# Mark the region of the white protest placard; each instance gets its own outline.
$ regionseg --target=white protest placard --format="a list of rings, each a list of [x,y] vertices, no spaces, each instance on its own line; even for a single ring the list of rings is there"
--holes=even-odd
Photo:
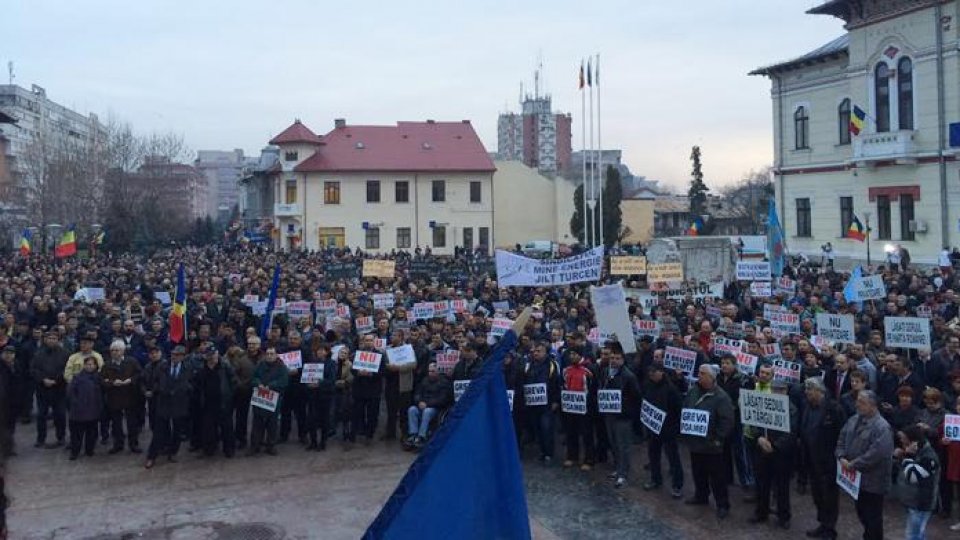
[[[432,303],[416,303],[410,312],[411,315],[414,320],[426,320],[434,317],[434,309]]]
[[[254,389],[251,398],[251,406],[263,409],[272,412],[276,412],[280,394],[274,390],[268,389],[263,389],[258,387]]]
[[[318,383],[323,381],[324,368],[324,364],[320,363],[308,363],[303,365],[300,378],[300,383],[307,384]]]
[[[336,307],[336,316],[345,319],[349,319],[351,311],[349,306],[344,304],[338,304]]]
[[[372,317],[368,316],[362,317],[356,317],[355,322],[356,332],[361,335],[370,333],[374,332],[375,328],[375,324]]]
[[[825,348],[829,346],[832,347],[833,343],[818,335],[813,335],[810,339],[810,343],[818,352],[823,353]]]
[[[944,437],[952,441],[960,441],[960,415],[954,414],[946,414],[944,420]]]
[[[781,305],[777,304],[765,303],[763,306],[763,319],[769,321],[776,315],[781,314],[789,313],[789,310],[785,307]]]
[[[300,350],[296,350],[278,354],[278,358],[284,363],[288,370],[299,369],[302,367],[302,354]]]
[[[469,387],[473,380],[458,380],[453,382],[453,386],[455,402],[459,400]]]
[[[933,315],[933,312],[931,307],[927,305],[921,305],[916,307],[916,315],[921,318],[931,319]]]
[[[718,357],[727,354],[736,355],[744,350],[744,341],[726,338],[719,336],[713,337],[714,345],[713,349],[714,351],[714,355]]]
[[[738,370],[745,375],[750,376],[755,375],[758,362],[758,358],[757,356],[741,351],[736,354]]]
[[[375,338],[374,341],[374,348],[378,350],[383,350],[386,348],[387,342],[386,338]]]
[[[758,298],[767,298],[773,295],[770,281],[756,281],[750,283],[750,290],[751,296]]]
[[[862,472],[851,469],[844,468],[841,464],[839,460],[837,460],[836,468],[837,470],[836,482],[838,486],[855,500],[858,500],[862,476]]]
[[[785,394],[775,394],[744,389],[740,391],[739,404],[742,424],[765,429],[771,429],[790,433],[790,406],[789,397]]]
[[[503,318],[496,318],[491,321],[491,327],[490,334],[497,337],[502,337],[511,329],[513,325],[513,321],[509,319]]]
[[[681,412],[681,427],[680,434],[701,437],[706,437],[709,428],[710,416],[711,412],[693,408],[684,408]]]
[[[255,302],[249,305],[251,312],[254,316],[262,316],[266,314],[267,307],[268,301],[264,300]]]
[[[459,360],[459,356],[460,354],[458,350],[449,350],[435,353],[435,357],[434,358],[440,373],[448,375],[452,374],[455,367]]]
[[[781,313],[779,314],[773,314],[769,320],[771,328],[775,336],[785,336],[791,334],[800,334],[800,322],[799,315],[794,313]]]
[[[683,264],[678,262],[672,263],[659,263],[647,265],[647,283],[678,283],[684,281],[684,271]]]
[[[801,372],[801,364],[781,359],[773,362],[774,374],[774,380],[784,381],[789,384],[795,384],[800,382]]]
[[[509,408],[512,411],[514,407],[514,390],[506,390]]]
[[[819,313],[816,316],[817,334],[828,340],[845,343],[855,343],[854,316],[850,315]]]
[[[546,406],[548,403],[547,387],[546,383],[524,384],[524,396],[526,406]]]
[[[626,297],[621,283],[620,282],[600,287],[590,286],[591,302],[594,308],[595,319],[602,334],[614,335],[626,354],[636,353],[636,341],[634,337],[627,308]]]
[[[761,354],[766,361],[773,362],[778,360],[782,360],[782,356],[780,347],[779,343],[774,342],[760,345]]]
[[[593,344],[598,345],[605,343],[609,341],[615,341],[615,334],[602,332],[598,327],[592,327],[588,332],[587,337],[588,341]]]
[[[416,356],[413,347],[409,344],[405,344],[398,347],[387,348],[386,352],[389,364],[397,366],[413,364],[416,363]]]
[[[160,301],[162,305],[171,305],[172,301],[170,293],[167,291],[155,291],[154,294],[155,299]]]
[[[311,303],[308,301],[296,301],[287,303],[286,308],[287,316],[293,321],[304,319],[311,317]]]
[[[255,294],[245,294],[242,299],[242,303],[249,306],[260,301],[259,296]]]
[[[620,389],[602,389],[598,391],[598,409],[600,413],[617,414],[621,413],[622,409],[622,394]]]
[[[373,304],[375,309],[392,309],[395,305],[395,295],[392,293],[378,293],[373,295]]]
[[[433,302],[434,316],[437,317],[444,317],[448,316],[451,312],[450,303],[447,301],[439,301]]]
[[[659,304],[668,300],[683,300],[688,298],[698,305],[703,305],[707,300],[722,298],[724,286],[722,282],[679,288],[674,288],[658,291],[652,291],[644,289],[624,289],[627,297],[635,299],[648,312]]]
[[[327,315],[331,315],[336,314],[337,308],[337,301],[334,299],[329,299],[327,300],[317,300],[315,303],[318,313],[322,313]]]
[[[771,281],[771,267],[769,262],[763,261],[737,261],[736,270],[736,279],[739,281]]]
[[[587,397],[586,392],[572,391],[561,391],[561,408],[562,412],[570,414],[585,415],[587,412]]]
[[[796,282],[788,277],[782,276],[774,280],[774,294],[781,295],[793,295],[796,291]]]
[[[360,371],[370,372],[375,373],[379,371],[382,359],[382,354],[380,353],[369,351],[356,351],[353,362],[353,369]]]
[[[641,418],[642,424],[655,434],[659,435],[661,431],[666,416],[666,412],[650,403],[649,401],[643,400],[641,404]]]
[[[688,375],[692,375],[695,367],[697,355],[696,351],[690,351],[683,349],[668,346],[665,350],[664,355],[664,367],[677,370]]]
[[[506,314],[510,309],[509,301],[495,301],[491,303],[491,304],[494,309],[495,313]]]
[[[930,320],[919,317],[889,317],[884,317],[885,343],[886,347],[892,348],[925,349],[931,349],[930,330]]]
[[[466,299],[455,299],[450,302],[452,311],[455,313],[463,313],[467,312],[468,306]]]
[[[855,301],[861,301],[883,299],[886,297],[887,293],[882,275],[878,275],[864,276],[858,279],[853,280],[853,296]]]
[[[600,280],[604,262],[604,247],[601,245],[579,255],[558,259],[533,259],[502,250],[496,250],[496,264],[497,282],[500,287],[508,287],[512,286],[525,287],[557,286],[575,283]]]
[[[655,320],[645,320],[639,319],[634,322],[634,335],[637,337],[649,336],[655,339],[659,337],[661,332],[660,323]]]
[[[710,305],[705,306],[705,313],[708,318],[712,319],[716,319],[722,317],[722,311],[721,307],[713,304],[708,304]]]

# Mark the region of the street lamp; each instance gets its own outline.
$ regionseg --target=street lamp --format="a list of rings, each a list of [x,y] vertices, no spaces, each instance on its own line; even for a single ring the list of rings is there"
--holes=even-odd
[[[870,220],[872,213],[869,211],[865,211],[864,214],[865,219],[866,237],[867,258],[867,262],[868,270],[871,265],[870,237],[871,233]]]

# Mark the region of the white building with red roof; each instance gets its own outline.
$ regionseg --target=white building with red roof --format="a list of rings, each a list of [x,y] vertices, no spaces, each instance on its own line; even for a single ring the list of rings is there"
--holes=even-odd
[[[485,246],[489,252],[494,247],[493,212],[493,175],[496,169],[470,122],[401,122],[388,126],[354,126],[337,119],[333,130],[320,137],[298,120],[269,142],[280,149],[280,172],[274,175],[274,220],[279,236],[275,239],[281,249],[315,249],[344,246],[377,253],[400,249],[431,248],[436,254],[452,254],[455,248]]]

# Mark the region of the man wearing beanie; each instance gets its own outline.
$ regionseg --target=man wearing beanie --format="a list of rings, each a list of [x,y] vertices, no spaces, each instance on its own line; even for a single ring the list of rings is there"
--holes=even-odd
[[[606,425],[606,430],[613,452],[616,470],[608,476],[615,480],[617,488],[623,487],[626,483],[630,470],[630,452],[633,438],[632,419],[639,413],[641,393],[637,378],[624,364],[623,347],[617,342],[611,342],[605,346],[609,351],[609,363],[601,372],[599,390],[611,392],[619,394],[620,409],[615,411],[605,411],[601,406],[600,411]]]
[[[690,451],[691,466],[695,487],[695,495],[685,502],[692,505],[706,505],[712,491],[716,504],[716,512],[718,519],[725,519],[729,514],[729,499],[723,464],[723,450],[724,442],[734,429],[733,405],[728,395],[715,383],[720,369],[713,364],[704,364],[699,367],[697,383],[689,390],[683,408],[704,410],[709,413],[709,422],[707,432],[704,437],[689,435],[684,436]]]

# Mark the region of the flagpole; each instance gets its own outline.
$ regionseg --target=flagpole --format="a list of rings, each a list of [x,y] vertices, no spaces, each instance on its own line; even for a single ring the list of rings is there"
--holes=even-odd
[[[580,87],[582,106],[581,124],[582,138],[582,166],[583,174],[582,178],[583,184],[583,225],[584,229],[583,242],[587,247],[592,247],[589,241],[588,196],[587,169],[586,134],[586,92],[583,86],[584,74],[584,64],[582,60],[580,74]]]
[[[590,149],[589,154],[591,158],[591,166],[590,170],[591,184],[591,197],[594,201],[594,206],[591,212],[591,227],[594,231],[593,233],[594,245],[598,238],[596,231],[596,209],[597,201],[595,197],[596,185],[595,177],[596,167],[594,151],[595,151],[593,135],[594,135],[593,110],[594,97],[593,95],[592,72],[591,64],[588,61],[587,68],[587,76],[589,91],[589,139]]]
[[[603,167],[602,153],[601,132],[600,98],[599,79],[599,69],[600,57],[598,53],[596,56],[595,75],[595,81],[597,88],[597,96],[596,100],[597,106],[597,138],[599,169],[600,169],[599,178],[599,245],[605,245],[605,239],[603,213],[603,192],[605,181],[605,171]]]

